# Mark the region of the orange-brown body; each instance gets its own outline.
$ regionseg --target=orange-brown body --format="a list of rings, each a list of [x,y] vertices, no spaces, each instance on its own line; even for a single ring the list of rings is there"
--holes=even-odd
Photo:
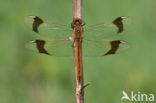
[[[82,22],[80,19],[77,19],[73,20],[72,29],[73,27],[73,33],[72,38],[73,48],[75,59],[74,61],[76,65],[77,66],[74,66],[78,68],[74,70],[78,70],[74,72],[77,74],[78,81],[79,83],[83,81],[80,81],[81,78],[83,78],[82,71],[81,71],[83,66],[82,65],[82,38],[83,40],[82,33],[83,33]]]

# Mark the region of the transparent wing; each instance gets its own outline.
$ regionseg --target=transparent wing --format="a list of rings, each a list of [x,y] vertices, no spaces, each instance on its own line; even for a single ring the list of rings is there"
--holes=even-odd
[[[126,42],[119,40],[83,40],[83,56],[92,57],[103,56],[115,54],[123,51],[129,48],[129,46]],[[46,54],[48,55],[62,57],[73,56],[72,45],[71,41],[63,39],[59,39],[61,40],[36,40],[30,41],[30,42],[26,44],[26,47],[36,52]]]
[[[130,24],[131,20],[130,18],[126,16],[121,16],[123,17],[119,17],[113,20],[112,22],[101,24],[94,26],[87,27],[85,28],[84,26],[84,34],[83,34],[85,38],[90,39],[96,39],[107,38],[111,36],[114,36],[124,31],[125,28]]]
[[[53,56],[57,56],[60,57],[58,56],[62,57],[71,56],[73,55],[72,49],[72,45],[71,41],[70,41],[66,39],[61,39],[57,40],[35,40],[31,41],[25,45],[27,46],[26,47],[36,52],[45,54]]]
[[[69,27],[64,25],[60,25],[44,21],[44,20],[36,16],[27,16],[29,17],[25,17],[24,20],[26,24],[30,27],[31,27],[31,28],[33,31],[42,35],[44,35],[53,39],[67,38],[72,35],[72,29],[71,29],[69,25]]]
[[[121,40],[106,40],[102,39],[104,40],[83,40],[83,55],[88,57],[92,56],[90,57],[103,56],[110,55],[118,53],[123,51],[129,48],[129,45],[125,42]]]

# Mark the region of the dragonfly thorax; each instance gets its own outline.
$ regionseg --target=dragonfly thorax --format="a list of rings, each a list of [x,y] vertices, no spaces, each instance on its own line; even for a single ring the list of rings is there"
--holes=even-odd
[[[82,21],[80,19],[77,19],[73,20],[72,26],[73,30],[73,37],[76,38],[81,38],[82,36],[83,29],[82,26]]]
[[[73,31],[75,35],[81,35],[83,31],[81,26],[77,25],[77,27],[76,25]]]

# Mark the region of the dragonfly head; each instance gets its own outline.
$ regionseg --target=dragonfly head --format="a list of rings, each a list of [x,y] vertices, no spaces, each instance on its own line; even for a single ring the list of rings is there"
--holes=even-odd
[[[82,26],[80,27],[84,26],[84,22],[83,24],[81,19],[74,19],[72,24],[71,25],[72,30],[73,29],[77,26]]]

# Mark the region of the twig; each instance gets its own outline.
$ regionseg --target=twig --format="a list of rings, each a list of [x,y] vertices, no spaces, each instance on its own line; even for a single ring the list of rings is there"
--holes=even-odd
[[[74,46],[73,46],[74,57],[75,73],[75,89],[76,103],[84,103],[84,89],[87,85],[85,86],[83,82],[83,69],[82,54],[82,43],[80,42],[73,42],[73,44]],[[81,14],[82,0],[73,0],[73,20],[78,20],[82,21]],[[74,47],[75,45],[77,46],[75,47]]]
[[[90,83],[86,83],[88,84],[84,84],[82,89],[83,89],[90,85]]]
[[[82,19],[81,12],[82,4],[82,0],[73,0],[73,19]]]

